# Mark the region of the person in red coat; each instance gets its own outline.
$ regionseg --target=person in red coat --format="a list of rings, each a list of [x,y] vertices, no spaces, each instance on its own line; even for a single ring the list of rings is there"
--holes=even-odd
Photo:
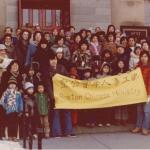
[[[137,117],[136,126],[132,131],[133,133],[137,133],[141,131],[142,131],[143,136],[144,135],[148,135],[149,133],[149,131],[148,131],[150,127],[150,56],[148,52],[146,51],[142,51],[140,55],[140,61],[138,65],[138,67],[140,67],[143,77],[147,93],[148,97],[148,99],[147,103],[142,103],[137,105]]]

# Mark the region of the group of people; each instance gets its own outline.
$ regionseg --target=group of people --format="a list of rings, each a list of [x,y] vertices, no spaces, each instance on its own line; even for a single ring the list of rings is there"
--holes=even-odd
[[[42,125],[43,131],[43,137],[47,138],[51,137],[74,136],[73,127],[79,125],[90,127],[98,126],[101,127],[105,125],[110,128],[111,124],[122,125],[126,125],[130,121],[133,123],[136,119],[136,127],[131,131],[134,133],[143,132],[141,133],[148,136],[150,124],[150,104],[149,99],[147,102],[131,106],[123,106],[111,108],[86,110],[65,110],[55,109],[55,99],[53,91],[53,85],[52,78],[57,73],[74,79],[85,80],[92,80],[125,73],[139,67],[141,68],[142,73],[148,97],[150,96],[150,56],[149,39],[146,37],[128,36],[124,33],[122,33],[113,25],[109,25],[107,31],[103,31],[100,27],[96,27],[94,31],[83,29],[77,32],[74,26],[70,26],[68,29],[60,28],[55,28],[51,31],[43,32],[39,26],[35,28],[32,32],[27,28],[21,29],[17,28],[14,36],[12,27],[5,27],[4,34],[0,41],[0,121],[0,138],[3,139],[16,140],[20,138],[26,133],[27,138],[30,131],[35,139],[37,136],[37,128]]]

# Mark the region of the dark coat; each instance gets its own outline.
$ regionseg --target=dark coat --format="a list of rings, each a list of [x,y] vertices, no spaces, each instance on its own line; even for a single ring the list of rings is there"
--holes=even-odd
[[[21,40],[19,40],[16,45],[15,50],[15,56],[16,58],[14,59],[18,60],[19,63],[22,68],[24,65],[25,65],[27,53],[29,44],[29,42],[27,42],[23,44],[23,41]]]
[[[46,89],[46,91],[48,94],[50,101],[50,107],[53,108],[55,107],[55,100],[53,90],[53,83],[52,78],[53,78],[55,74],[60,74],[66,76],[68,76],[68,74],[64,66],[62,65],[57,64],[57,65],[56,69],[54,69],[50,67],[49,67],[48,71],[47,69],[43,76],[43,81],[45,85]]]
[[[39,70],[42,74],[46,69],[47,71],[49,64],[49,56],[51,52],[51,50],[47,48],[47,49],[38,48],[35,54],[34,53],[33,61],[35,61],[39,63]]]

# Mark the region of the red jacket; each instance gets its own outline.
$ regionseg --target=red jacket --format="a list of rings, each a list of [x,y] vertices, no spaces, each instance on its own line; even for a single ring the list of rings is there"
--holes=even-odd
[[[139,64],[138,67],[140,67],[143,77],[145,85],[147,92],[148,95],[150,95],[150,63],[149,65],[145,65]]]

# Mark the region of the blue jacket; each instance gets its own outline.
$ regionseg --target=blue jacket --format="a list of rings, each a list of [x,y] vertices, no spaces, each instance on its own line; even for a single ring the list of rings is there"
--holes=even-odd
[[[30,43],[28,47],[27,53],[25,66],[29,66],[28,65],[30,66],[32,62],[32,58],[37,50],[37,45],[34,43]]]
[[[23,112],[23,100],[20,92],[16,92],[16,101],[15,105],[8,105],[9,101],[9,98],[8,100],[10,93],[4,94],[1,101],[1,105],[2,105],[6,112],[6,114],[9,114],[15,112],[19,113]]]

